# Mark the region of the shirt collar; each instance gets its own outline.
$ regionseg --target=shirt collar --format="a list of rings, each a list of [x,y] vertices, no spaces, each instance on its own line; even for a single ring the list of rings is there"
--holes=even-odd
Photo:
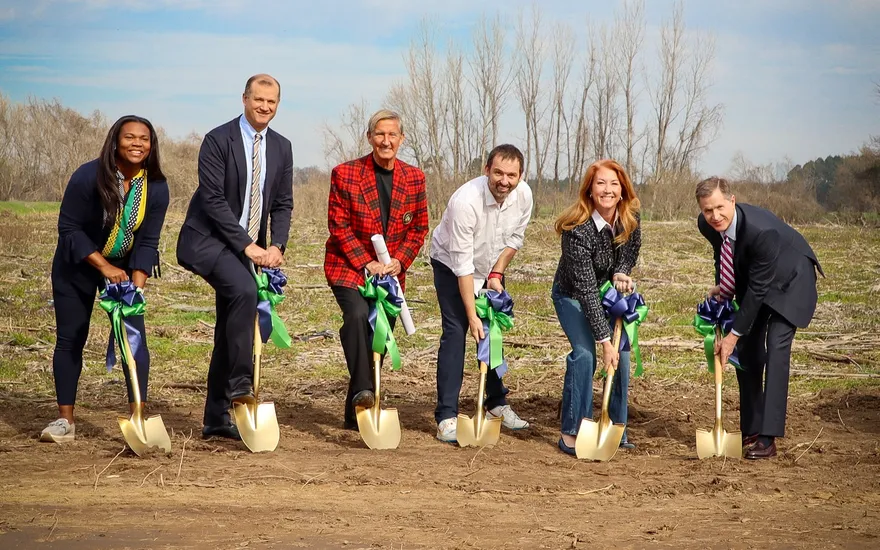
[[[608,226],[614,235],[614,226],[606,221],[598,212],[595,208],[592,213],[591,217],[596,227],[597,232],[601,232],[605,226]],[[618,216],[617,212],[615,211],[614,223],[616,223]]]
[[[737,216],[736,209],[734,209],[734,215],[728,228],[722,234],[722,236],[726,236],[732,241],[736,241]]]
[[[239,118],[240,123],[240,127],[246,139],[251,143],[253,143],[256,134],[258,133],[252,126],[243,114]],[[262,136],[263,140],[265,140],[268,129],[268,127],[263,129],[260,133]]]

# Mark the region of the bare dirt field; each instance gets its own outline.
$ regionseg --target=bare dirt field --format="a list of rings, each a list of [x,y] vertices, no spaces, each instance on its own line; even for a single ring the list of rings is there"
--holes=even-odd
[[[176,268],[173,252],[179,218],[171,215],[163,242],[163,276],[148,288],[147,328],[153,360],[150,411],[160,414],[172,434],[172,453],[138,457],[126,448],[115,418],[125,411],[122,372],[105,373],[102,361],[109,325],[103,312],[95,311],[78,396],[77,442],[66,445],[38,443],[37,434],[56,414],[51,364],[54,325],[48,276],[57,213],[16,207],[0,211],[0,548],[90,549],[163,548],[765,548],[880,548],[880,390],[877,346],[880,311],[871,296],[880,290],[880,240],[875,229],[818,225],[804,229],[830,277],[820,282],[820,303],[815,322],[796,338],[786,438],[779,441],[780,456],[771,460],[696,459],[694,432],[712,426],[713,390],[691,322],[696,304],[711,281],[709,249],[690,222],[644,223],[645,243],[636,278],[652,310],[641,332],[646,375],[632,381],[628,432],[638,447],[601,464],[575,460],[556,449],[559,425],[557,417],[567,346],[548,296],[559,247],[547,221],[534,222],[510,274],[510,291],[516,302],[516,327],[504,337],[511,364],[509,401],[533,427],[520,433],[503,430],[499,445],[479,450],[443,444],[434,439],[435,367],[439,322],[428,266],[421,256],[414,267],[408,296],[420,332],[410,338],[398,331],[404,370],[384,373],[385,406],[399,409],[404,438],[396,451],[369,451],[355,432],[341,429],[347,374],[336,334],[341,320],[320,269],[324,223],[296,220],[285,270],[292,280],[280,312],[297,341],[291,350],[267,349],[264,368],[265,397],[275,403],[281,425],[281,443],[274,453],[252,454],[240,443],[200,439],[204,386],[212,335],[213,301],[206,283]],[[733,372],[725,373],[725,428],[738,429],[738,403]],[[462,413],[473,414],[478,372],[468,365],[461,403]]]

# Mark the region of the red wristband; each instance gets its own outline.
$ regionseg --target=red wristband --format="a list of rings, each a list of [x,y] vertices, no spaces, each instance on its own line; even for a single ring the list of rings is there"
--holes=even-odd
[[[487,279],[502,279],[503,275],[503,273],[493,271],[488,275]]]

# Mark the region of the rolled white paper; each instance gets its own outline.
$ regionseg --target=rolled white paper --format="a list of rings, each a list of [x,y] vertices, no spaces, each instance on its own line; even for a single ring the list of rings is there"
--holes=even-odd
[[[381,234],[375,234],[370,238],[377,256],[378,261],[383,264],[389,264],[391,261],[384,238]],[[402,300],[401,311],[399,316],[407,335],[413,335],[416,331],[412,318],[401,289],[400,296]],[[396,275],[393,280],[397,281]]]

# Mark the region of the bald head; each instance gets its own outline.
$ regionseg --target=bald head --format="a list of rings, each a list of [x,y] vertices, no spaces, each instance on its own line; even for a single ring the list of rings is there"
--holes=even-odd
[[[251,95],[253,83],[256,83],[263,86],[272,86],[277,88],[278,94],[278,100],[280,100],[281,91],[280,84],[275,78],[268,74],[262,73],[251,76],[247,81],[243,95],[243,96],[247,97]]]

